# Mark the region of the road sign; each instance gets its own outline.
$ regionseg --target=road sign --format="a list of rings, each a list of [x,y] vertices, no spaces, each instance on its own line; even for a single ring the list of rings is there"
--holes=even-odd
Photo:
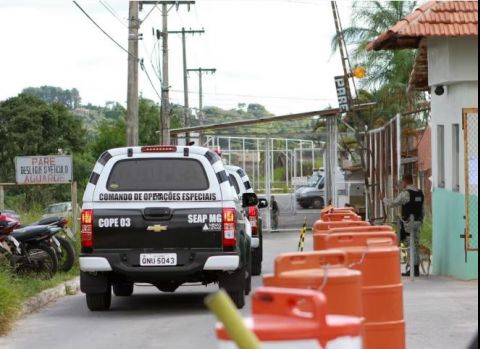
[[[15,157],[16,178],[16,182],[21,185],[28,184],[61,184],[70,183],[72,179],[73,168],[71,156],[30,156],[26,157]]]
[[[295,186],[303,186],[308,184],[308,177],[293,177],[292,180],[292,185]]]
[[[335,78],[335,82],[337,93],[338,100],[339,104],[339,107],[342,113],[344,112],[348,112],[350,109],[349,102],[349,98],[347,89],[347,85],[346,85],[348,82],[345,76],[336,76]]]

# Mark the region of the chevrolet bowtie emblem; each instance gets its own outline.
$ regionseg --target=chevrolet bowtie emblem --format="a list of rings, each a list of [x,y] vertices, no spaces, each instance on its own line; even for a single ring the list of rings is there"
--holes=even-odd
[[[168,229],[168,227],[166,226],[159,225],[155,225],[153,226],[149,226],[147,227],[147,231],[160,232],[167,231]]]

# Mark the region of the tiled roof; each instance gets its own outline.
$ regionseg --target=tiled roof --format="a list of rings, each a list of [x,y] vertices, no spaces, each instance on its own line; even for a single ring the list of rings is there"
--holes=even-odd
[[[447,37],[478,36],[478,1],[429,1],[403,19],[368,45],[368,50],[377,50],[409,48],[417,48],[420,42],[423,37]]]

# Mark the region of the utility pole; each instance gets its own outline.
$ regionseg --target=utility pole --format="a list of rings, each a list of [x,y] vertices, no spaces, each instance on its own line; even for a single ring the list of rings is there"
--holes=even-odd
[[[195,72],[199,74],[199,116],[200,124],[202,125],[204,124],[203,111],[203,73],[211,74],[215,74],[216,73],[216,69],[210,68],[207,69],[203,68],[199,68],[195,69],[187,69],[187,72]]]
[[[145,16],[148,17],[152,11],[160,5],[161,5],[162,19],[162,29],[161,36],[163,40],[163,55],[162,70],[163,74],[162,79],[161,102],[161,109],[160,124],[161,128],[160,133],[160,144],[167,145],[171,144],[170,135],[170,100],[169,95],[170,91],[169,78],[168,34],[169,36],[168,27],[168,14],[171,9],[175,7],[178,9],[181,5],[187,5],[189,10],[191,5],[195,5],[195,1],[188,1],[184,0],[180,1],[140,1],[142,7],[145,5],[153,5],[152,10]]]
[[[138,67],[139,63],[138,56],[138,46],[140,22],[139,17],[139,3],[136,1],[130,1],[129,6],[129,25],[128,48],[129,55],[128,58],[128,74],[127,97],[127,128],[126,133],[128,146],[137,146],[139,142],[138,111]]]
[[[190,119],[189,94],[187,64],[187,57],[186,38],[186,34],[193,34],[191,35],[199,34],[201,35],[205,33],[205,29],[199,30],[187,30],[183,27],[181,31],[170,31],[169,34],[182,34],[183,59],[184,81],[184,126],[187,128],[191,126]],[[185,144],[188,145],[190,136],[189,133],[186,133]]]
[[[162,99],[161,106],[161,131],[162,129],[160,144],[166,145],[170,145],[170,117],[169,82],[168,37],[168,4],[162,3],[162,29],[163,49],[162,72],[162,84],[161,95]]]
[[[345,41],[338,6],[336,1],[331,1],[332,10],[337,34],[337,38],[346,82],[347,95],[350,100],[350,113],[353,117],[353,120],[358,121],[355,130],[355,136],[357,143],[361,146],[361,150],[359,152],[362,168],[364,175],[365,187],[367,198],[367,210],[370,216],[366,218],[373,218],[372,211],[373,213],[373,205],[372,188],[375,183],[370,184],[369,176],[367,166],[367,156],[371,156],[367,150],[366,141],[366,136],[362,135],[359,131],[362,125],[357,116],[356,111],[355,103],[353,103],[353,98],[350,86],[350,82],[351,80],[356,97],[358,96],[356,85],[353,77],[351,64],[348,53],[348,48]]]

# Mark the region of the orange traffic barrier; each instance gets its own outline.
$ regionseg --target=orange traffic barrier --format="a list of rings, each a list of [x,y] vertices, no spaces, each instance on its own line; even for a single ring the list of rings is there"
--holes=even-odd
[[[384,348],[405,349],[405,329],[403,299],[403,287],[401,283],[400,260],[400,251],[397,245],[397,235],[393,232],[371,232],[369,233],[335,233],[327,236],[325,244],[327,248],[341,249],[346,252],[352,268],[362,272],[362,294],[366,327],[366,349],[379,349]]]
[[[327,235],[331,234],[331,230],[337,228],[353,228],[362,227],[373,228],[373,231],[377,231],[378,228],[371,226],[370,223],[363,221],[341,221],[331,222],[317,221],[314,225],[313,229],[314,247],[314,251],[324,250],[326,249],[325,244],[325,240]]]
[[[332,206],[329,206],[322,210],[321,209],[320,218],[320,219],[324,219],[323,218],[326,214],[337,213],[351,213],[351,212],[355,213],[355,209],[352,207],[348,207],[336,208]]]
[[[322,293],[310,290],[297,290],[273,288],[260,288],[255,291],[252,297],[252,318],[244,320],[246,324],[256,335],[264,349],[296,348],[313,349],[329,348],[336,349],[361,349],[363,341],[363,318],[335,315],[329,315],[327,308],[327,299]],[[236,349],[223,325],[218,325],[216,333],[220,343],[219,349]]]
[[[363,317],[364,313],[362,298],[362,283],[361,274],[359,271],[348,269],[347,265],[348,263],[346,254],[342,251],[329,250],[327,251],[308,253],[284,254],[276,258],[275,265],[275,270],[273,275],[265,275],[263,281],[265,286],[271,287],[275,287],[318,290],[325,294],[328,300],[328,310],[330,314],[349,315]]]
[[[352,268],[362,272],[363,286],[383,286],[401,283],[400,256],[400,251],[397,245],[397,235],[393,232],[376,232],[372,233],[344,233],[330,234],[326,240],[326,248],[331,249],[340,249],[346,252]]]
[[[329,205],[325,207],[320,211],[321,216],[323,214],[331,213],[332,210],[336,208],[332,205]]]
[[[322,219],[325,221],[361,221],[361,217],[354,212],[343,212],[337,213],[333,212],[335,213],[328,213],[323,215]]]
[[[394,322],[374,323],[365,323],[365,349],[387,348],[398,349],[406,349],[406,339],[405,335],[406,331],[406,326],[405,321],[398,321]]]

